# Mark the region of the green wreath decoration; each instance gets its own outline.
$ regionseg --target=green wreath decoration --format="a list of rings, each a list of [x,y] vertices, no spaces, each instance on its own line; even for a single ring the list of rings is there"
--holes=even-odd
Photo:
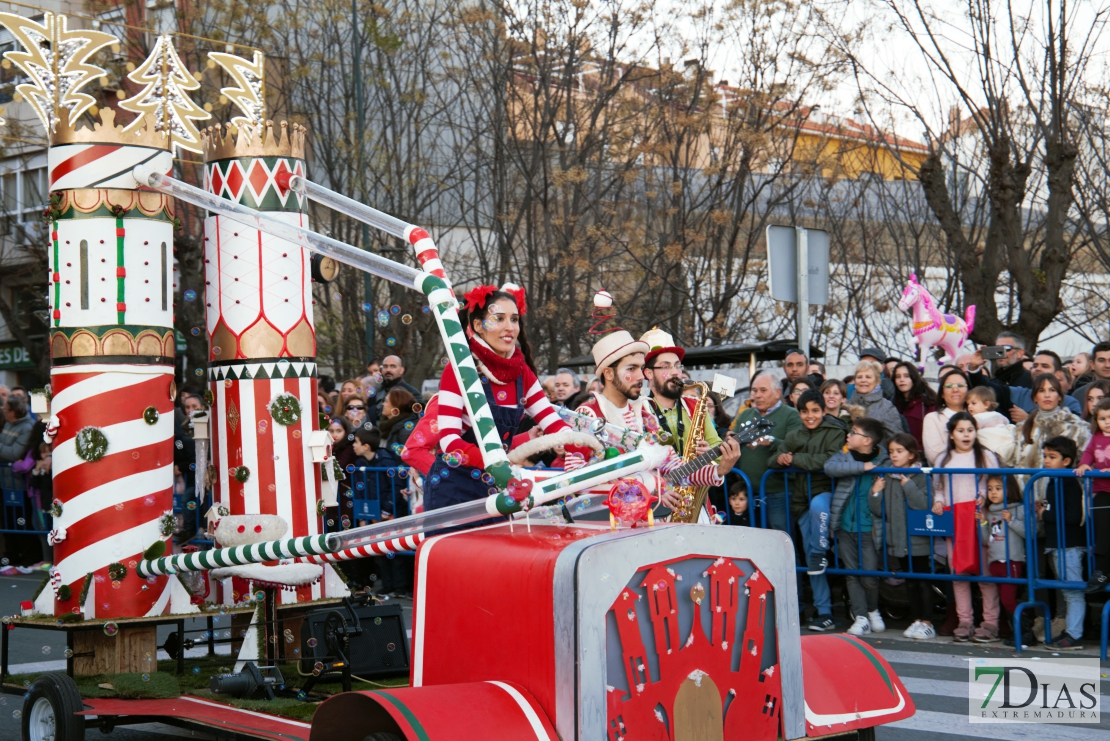
[[[234,478],[240,483],[245,483],[249,480],[251,473],[248,467],[244,466],[239,466],[234,469]]]
[[[210,389],[206,389],[203,393],[203,398],[204,402],[207,407],[212,407],[214,403],[214,398],[213,393]]]
[[[157,409],[153,406],[148,406],[143,413],[143,418],[146,424],[150,425],[154,425],[158,422],[160,415]]]
[[[72,595],[71,588],[67,585],[64,584],[58,587],[57,596],[58,600],[63,602],[68,601]]]
[[[121,581],[127,576],[127,567],[123,564],[119,562],[114,562],[109,565],[107,573],[110,579],[114,581]]]
[[[75,439],[76,451],[79,457],[87,462],[96,462],[104,456],[108,447],[108,441],[105,435],[99,428],[88,426],[78,432]]]
[[[288,427],[300,421],[302,410],[299,400],[291,394],[287,393],[281,393],[270,402],[269,409],[272,417],[277,424]]]
[[[225,506],[221,505],[217,507],[217,514],[222,517],[224,516],[228,516],[230,513],[229,509]]]
[[[55,500],[52,504],[49,510],[52,517],[56,518],[61,517],[63,511],[63,507],[60,500]]]
[[[172,535],[176,526],[176,520],[172,512],[168,512],[159,519],[160,531],[163,536],[168,536]]]

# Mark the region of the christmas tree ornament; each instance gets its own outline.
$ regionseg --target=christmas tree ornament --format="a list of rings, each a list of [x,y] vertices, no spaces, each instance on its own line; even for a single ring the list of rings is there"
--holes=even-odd
[[[138,94],[120,103],[121,108],[139,114],[134,123],[127,128],[128,132],[145,125],[145,114],[149,114],[154,123],[154,130],[169,138],[174,149],[183,149],[198,153],[203,152],[200,132],[194,122],[210,119],[211,115],[193,101],[188,93],[199,89],[200,84],[186,68],[173,45],[169,35],[161,35],[157,39],[151,53],[141,65],[128,74],[128,78],[141,88]]]

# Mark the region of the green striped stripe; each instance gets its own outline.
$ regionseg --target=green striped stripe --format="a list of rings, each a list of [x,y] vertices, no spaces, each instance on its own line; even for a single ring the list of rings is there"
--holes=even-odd
[[[896,694],[888,673],[883,665],[877,659],[870,650],[864,647],[861,642],[850,639],[841,634],[835,634],[836,637],[850,644],[864,655],[874,666],[887,686],[892,696]]]
[[[124,231],[124,223],[122,218],[115,219],[117,234],[117,269],[125,268],[124,253],[124,241],[125,237],[120,233]],[[117,276],[117,304],[125,302],[125,277]],[[123,324],[125,320],[125,311],[117,311],[117,320],[119,324]]]
[[[370,694],[386,699],[391,705],[397,709],[409,724],[419,740],[420,741],[430,741],[430,738],[426,731],[415,715],[402,701],[390,694],[380,691],[371,691]]]
[[[58,223],[55,219],[53,223],[52,233],[54,237],[53,242],[53,273],[57,273],[60,273],[59,262],[59,242],[57,238]],[[60,317],[60,281],[54,282],[55,292],[55,297],[53,309],[58,312]],[[60,318],[54,319],[54,326],[60,326]],[[50,279],[53,280],[53,274]]]

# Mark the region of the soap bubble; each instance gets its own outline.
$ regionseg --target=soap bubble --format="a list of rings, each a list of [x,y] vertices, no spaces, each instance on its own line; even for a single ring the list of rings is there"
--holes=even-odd
[[[335,301],[340,301],[342,297],[340,293],[336,292],[332,294],[332,299]]]
[[[199,336],[200,332],[201,331],[199,327],[192,327],[190,331],[193,336]]]
[[[362,304],[362,309],[364,313],[369,313],[372,311],[372,307],[370,303],[367,302]]]
[[[424,313],[428,313],[430,312],[430,308],[429,306],[426,306],[422,307],[422,312]]]
[[[197,296],[196,292],[192,289],[185,291],[184,296],[185,300],[191,302],[196,300]]]
[[[194,372],[195,375],[199,377],[204,375],[204,370],[200,368],[196,368]]]
[[[315,647],[318,643],[317,639],[313,638],[309,638],[306,642],[306,645],[310,647]]]
[[[199,675],[201,670],[199,666],[194,666],[192,670],[194,674],[198,674]]]
[[[397,646],[393,643],[391,642],[386,644],[386,647],[387,651],[395,651],[396,647]]]
[[[142,676],[143,681],[148,682],[150,681],[150,675],[146,673],[145,672]]]
[[[400,313],[401,309],[399,305],[394,305],[390,307],[390,313],[394,315],[396,315]]]
[[[43,646],[42,649],[42,654],[47,655],[51,653],[51,647],[49,646]]]
[[[396,346],[397,342],[396,338],[392,337],[388,337],[386,341],[387,346],[392,347]]]
[[[12,716],[13,718],[17,719],[21,718],[22,713],[19,709],[13,711]]]
[[[18,518],[16,522],[20,526],[26,525],[25,524],[25,519],[23,518]]]
[[[64,651],[64,657],[69,658],[73,657],[74,654],[73,649],[67,646]]]
[[[110,621],[105,623],[102,630],[105,635],[111,637],[118,635],[119,629],[117,624]]]
[[[410,314],[404,314],[401,318],[401,322],[406,325],[412,324],[413,318]]]

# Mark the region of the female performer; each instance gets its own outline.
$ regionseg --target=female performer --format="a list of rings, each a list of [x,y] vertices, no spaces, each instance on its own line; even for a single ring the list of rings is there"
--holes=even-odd
[[[557,445],[563,445],[567,451],[565,467],[572,470],[583,466],[592,446],[599,446],[592,436],[572,430],[559,416],[546,397],[537,377],[522,319],[526,311],[524,290],[506,285],[502,290],[492,286],[479,286],[465,295],[461,315],[487,400],[502,443],[512,449],[511,459],[524,459]],[[442,375],[438,397],[438,454],[425,482],[425,510],[432,510],[489,496],[490,485],[481,480],[483,462],[463,401],[454,368],[448,364]],[[543,437],[515,436],[524,414],[528,414],[543,430]]]

